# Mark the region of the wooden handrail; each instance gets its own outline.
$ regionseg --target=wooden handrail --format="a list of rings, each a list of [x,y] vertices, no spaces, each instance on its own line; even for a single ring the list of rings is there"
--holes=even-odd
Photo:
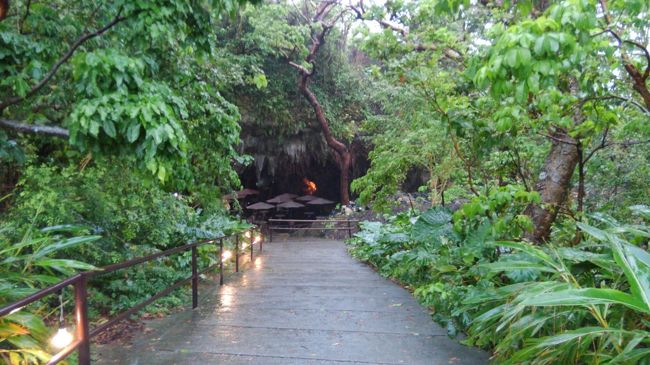
[[[348,230],[348,238],[352,238],[352,225],[353,223],[358,227],[360,221],[351,219],[317,219],[313,220],[309,219],[268,219],[267,224],[267,228],[269,236],[269,241],[273,242],[273,230],[281,231],[279,230],[290,231],[314,231],[318,230],[322,231],[331,230],[337,231],[342,230]],[[293,225],[283,226],[273,226],[273,223],[343,223],[347,223],[346,226],[324,227],[297,227]]]
[[[218,263],[200,271],[201,275],[219,265],[220,271],[220,285],[223,285],[223,240],[228,238],[235,237],[236,251],[235,258],[238,270],[240,236],[248,232],[258,231],[256,227],[242,232],[210,240],[205,240],[187,244],[149,255],[102,267],[96,270],[81,272],[15,302],[0,308],[0,317],[11,314],[32,303],[61,290],[73,284],[75,293],[75,323],[77,332],[75,341],[53,356],[46,364],[53,365],[63,360],[73,352],[78,351],[78,365],[90,365],[90,339],[117,323],[147,306],[156,300],[169,294],[180,287],[190,282],[192,286],[192,307],[196,308],[198,304],[198,279],[199,275],[197,259],[197,247],[209,244],[215,244],[218,240],[219,252]],[[146,300],[120,313],[92,330],[89,330],[87,302],[87,280],[92,277],[132,267],[142,263],[148,262],[188,250],[192,250],[192,276],[178,281],[167,288],[153,295]],[[264,238],[257,242],[251,238],[250,247],[251,260],[253,259],[254,245],[259,242],[259,248],[261,252]]]
[[[316,220],[302,219],[270,219],[267,221],[272,222],[322,222],[326,223],[333,222],[352,222],[357,223],[360,221],[358,220],[354,220],[332,219],[325,219],[321,220],[315,219]]]

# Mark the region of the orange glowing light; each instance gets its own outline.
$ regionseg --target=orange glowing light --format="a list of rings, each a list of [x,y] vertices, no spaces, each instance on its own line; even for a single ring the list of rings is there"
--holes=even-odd
[[[305,192],[309,195],[310,195],[314,194],[317,190],[317,188],[316,183],[306,178],[303,178],[303,182],[305,185]]]

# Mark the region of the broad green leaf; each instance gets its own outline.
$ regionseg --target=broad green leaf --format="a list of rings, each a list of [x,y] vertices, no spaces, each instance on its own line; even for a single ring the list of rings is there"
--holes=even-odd
[[[81,237],[75,237],[58,241],[51,244],[43,247],[38,250],[34,253],[33,258],[36,259],[43,257],[58,251],[80,245],[95,241],[101,238],[101,236],[83,236]]]
[[[109,120],[104,120],[103,124],[102,122],[102,127],[104,131],[109,137],[114,138],[116,137],[116,131],[115,126],[113,122]]]
[[[612,289],[586,288],[584,289],[571,289],[554,292],[531,295],[522,301],[522,305],[531,306],[585,306],[607,304],[619,304],[638,311],[650,314],[650,308],[644,303],[631,295],[618,290]]]
[[[498,272],[518,270],[534,270],[544,272],[556,272],[555,269],[544,265],[527,261],[500,261],[492,263],[488,263],[480,265],[479,266],[487,269],[493,272]]]
[[[34,262],[34,265],[45,267],[50,267],[54,268],[58,270],[71,268],[69,269],[88,270],[94,270],[98,269],[94,266],[83,262],[69,259],[41,259]]]
[[[128,127],[127,134],[127,138],[128,142],[132,143],[136,141],[138,138],[140,134],[140,129],[141,127],[139,123],[135,122]]]
[[[581,222],[576,222],[577,226],[583,231],[588,234],[600,241],[606,241],[608,238],[607,232],[603,231],[599,229],[589,225]]]
[[[558,265],[547,253],[531,244],[526,242],[504,241],[499,241],[494,243],[494,245],[505,247],[507,247],[521,251],[546,263],[557,270],[559,269]]]
[[[642,302],[648,312],[650,312],[650,268],[647,264],[650,259],[647,254],[641,250],[636,250],[632,251],[632,246],[611,235],[610,234],[611,245],[614,258],[623,271],[627,279],[630,286],[630,290],[637,299]]]

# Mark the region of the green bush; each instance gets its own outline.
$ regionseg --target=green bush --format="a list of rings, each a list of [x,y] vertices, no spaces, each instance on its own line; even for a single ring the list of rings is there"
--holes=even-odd
[[[219,237],[243,230],[251,226],[232,219],[219,211],[220,201],[205,209],[195,207],[191,197],[165,191],[158,181],[122,162],[105,161],[82,169],[76,166],[60,167],[47,164],[32,164],[26,168],[15,191],[10,207],[0,218],[3,228],[0,232],[0,306],[10,303],[72,275],[78,270],[87,270],[151,254],[197,240]],[[174,283],[189,276],[191,256],[188,251],[131,268],[93,277],[89,283],[89,310],[93,321],[132,307]],[[49,358],[51,350],[47,342],[53,331],[44,324],[52,319],[59,304],[55,297],[48,297],[0,320],[0,358],[9,363],[40,363]],[[163,312],[188,302],[189,290],[182,288],[146,307],[147,312]],[[215,244],[199,247],[199,265],[204,268],[216,262],[217,248]],[[72,290],[64,290],[64,306],[68,314],[72,313]]]
[[[538,246],[519,240],[528,225],[520,213],[527,202],[536,197],[506,188],[486,197],[477,197],[453,215],[440,207],[416,216],[402,215],[391,217],[387,223],[364,222],[361,230],[349,243],[353,255],[378,267],[382,274],[396,279],[411,289],[420,302],[432,309],[434,319],[446,327],[450,336],[463,331],[467,336],[465,343],[494,351],[496,363],[507,364],[650,364],[650,255],[646,250],[650,229],[643,221],[650,218],[650,207],[633,206],[635,224],[622,224],[604,215],[595,215],[586,223],[576,224],[583,232],[581,243],[574,245],[569,234],[557,234],[568,239]]]
[[[70,226],[57,226],[36,231],[28,230],[19,242],[14,242],[2,238],[1,234],[7,230],[0,231],[0,303],[0,307],[32,294],[42,288],[56,283],[64,276],[72,275],[78,270],[93,270],[94,266],[67,258],[62,254],[96,242],[101,237],[87,235],[84,227]],[[0,319],[0,357],[6,364],[21,364],[42,363],[50,359],[48,340],[53,331],[52,327],[48,328],[42,318],[49,315],[51,310],[45,299]]]

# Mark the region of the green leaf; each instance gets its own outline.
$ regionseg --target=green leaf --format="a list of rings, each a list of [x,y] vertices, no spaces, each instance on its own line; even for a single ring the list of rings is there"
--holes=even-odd
[[[633,213],[640,215],[646,219],[650,220],[650,206],[644,205],[633,205],[635,206],[630,206],[629,209],[633,211]]]
[[[624,272],[630,286],[630,290],[636,299],[642,302],[645,307],[647,312],[650,313],[650,267],[647,262],[650,262],[650,258],[647,253],[641,250],[633,250],[631,245],[621,241],[614,236],[610,236],[613,255],[615,260]]]
[[[262,89],[267,87],[268,83],[266,76],[264,73],[258,73],[253,77],[253,81],[257,89]]]
[[[595,238],[600,241],[607,241],[609,237],[608,236],[607,232],[604,231],[589,225],[581,222],[577,222],[577,226],[584,232]]]
[[[139,123],[135,122],[129,126],[129,127],[127,131],[127,138],[128,142],[132,143],[136,141],[140,135],[140,131],[141,127]]]
[[[585,288],[583,289],[571,289],[548,293],[537,293],[523,300],[520,304],[528,306],[587,306],[607,304],[616,304],[625,306],[638,311],[650,314],[650,308],[644,303],[631,295],[615,289]]]
[[[591,343],[595,337],[611,336],[610,341],[616,341],[623,337],[638,336],[643,334],[637,331],[628,331],[615,328],[593,327],[585,327],[577,329],[566,331],[559,334],[531,340],[531,344],[514,353],[504,364],[519,364],[537,356],[535,354],[545,350],[574,342],[586,343],[587,344]]]
[[[535,73],[532,73],[528,78],[527,83],[529,90],[533,93],[537,93],[539,90],[539,75]]]
[[[421,214],[413,225],[411,233],[411,238],[416,241],[421,242],[431,242],[437,245],[441,244],[441,237],[455,238],[455,234],[452,227],[451,222],[452,215],[446,208],[433,208]]]
[[[494,245],[512,248],[523,252],[542,261],[546,263],[557,271],[559,268],[557,264],[547,253],[531,244],[526,242],[504,241],[499,241],[494,243]]]
[[[36,259],[40,258],[52,253],[65,249],[73,247],[95,241],[101,238],[101,236],[84,236],[82,237],[75,237],[58,241],[49,245],[45,246],[34,253],[33,258]]]
[[[487,269],[492,272],[504,272],[518,270],[532,270],[544,272],[555,272],[555,270],[545,265],[531,262],[527,261],[516,261],[500,261],[492,263],[488,263],[479,265],[479,266]]]
[[[69,259],[41,259],[34,262],[35,265],[43,267],[49,267],[66,269],[66,268],[82,270],[94,270],[98,269],[94,266],[83,262]]]
[[[113,122],[109,120],[104,120],[102,126],[102,127],[105,132],[109,137],[114,138],[116,137],[116,130]]]
[[[506,64],[513,68],[517,66],[518,64],[518,54],[517,49],[509,49],[506,54],[505,59],[506,60]]]

